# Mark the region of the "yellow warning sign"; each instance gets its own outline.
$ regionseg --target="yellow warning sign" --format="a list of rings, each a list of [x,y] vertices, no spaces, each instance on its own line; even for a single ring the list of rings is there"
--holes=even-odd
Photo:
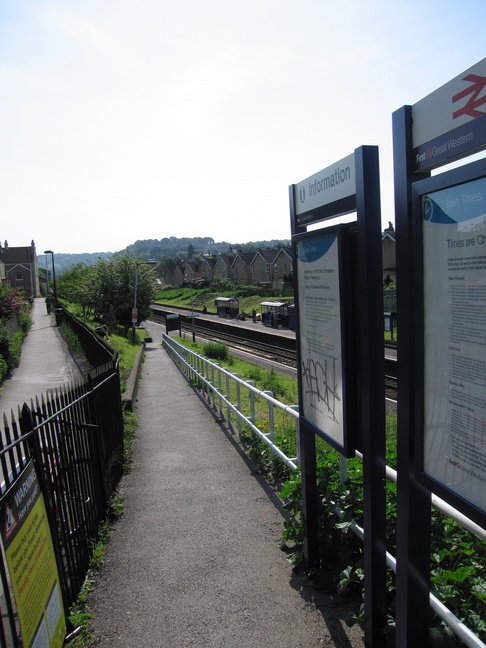
[[[44,501],[32,460],[16,482],[2,498],[0,509],[2,538],[19,617],[24,646],[31,648],[61,648],[66,634],[66,626],[56,561]]]

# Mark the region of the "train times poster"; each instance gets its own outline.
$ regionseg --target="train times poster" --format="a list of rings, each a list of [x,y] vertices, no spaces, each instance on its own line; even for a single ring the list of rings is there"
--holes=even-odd
[[[423,250],[424,364],[424,414],[423,467],[424,473],[481,510],[485,511],[486,462],[486,178],[482,178],[422,195],[421,204]]]
[[[301,366],[299,367],[301,386],[301,414],[339,448],[344,446],[343,362],[342,351],[342,315],[339,248],[339,230],[334,227],[331,233],[323,233],[298,241],[296,249],[297,267],[300,356]]]

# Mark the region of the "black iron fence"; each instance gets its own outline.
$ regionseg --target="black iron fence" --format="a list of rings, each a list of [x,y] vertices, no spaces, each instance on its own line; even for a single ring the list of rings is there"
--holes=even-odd
[[[30,460],[34,459],[37,475],[45,500],[57,563],[64,606],[66,614],[79,593],[89,567],[92,540],[96,537],[99,524],[106,513],[109,498],[123,471],[123,424],[118,365],[116,353],[114,359],[89,373],[84,379],[62,387],[23,406],[16,418],[12,413],[10,422],[4,413],[2,436],[0,443],[0,465],[3,473],[2,494],[12,486]],[[5,607],[2,611],[0,627],[0,646],[20,646],[19,634],[20,630],[4,555],[0,565]]]
[[[101,336],[95,334],[93,330],[73,315],[67,310],[61,307],[62,313],[62,319],[68,324],[75,334],[79,341],[88,360],[92,366],[97,367],[106,363],[115,358],[116,352],[108,343],[103,340]]]

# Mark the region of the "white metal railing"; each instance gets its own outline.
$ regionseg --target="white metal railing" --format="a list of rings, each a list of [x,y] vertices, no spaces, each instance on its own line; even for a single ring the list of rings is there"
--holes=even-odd
[[[162,340],[165,347],[171,357],[188,377],[195,382],[200,381],[200,385],[215,409],[217,400],[220,415],[223,419],[223,403],[226,407],[228,422],[232,413],[238,417],[238,426],[240,434],[243,421],[249,428],[272,449],[272,456],[278,456],[290,469],[296,470],[300,464],[299,423],[298,406],[286,406],[274,398],[271,392],[258,390],[251,381],[242,381],[236,373],[231,373],[217,364],[178,343],[163,333]],[[289,459],[275,444],[274,407],[279,408],[294,418],[296,422],[296,440],[297,456]],[[454,632],[470,648],[486,648],[485,644],[446,607],[430,592],[430,607]],[[432,494],[432,505],[447,516],[455,520],[465,528],[483,540],[486,539],[486,532],[468,518],[439,498]],[[265,434],[255,426],[255,396],[260,397],[268,402],[269,432]],[[250,417],[245,416],[241,411],[241,386],[250,391]],[[388,567],[396,573],[396,558],[386,551],[386,562]],[[364,541],[364,531],[354,520],[349,528]],[[230,392],[230,380],[234,380],[236,385],[236,405],[231,403],[229,396]],[[397,482],[397,472],[387,465],[386,470],[387,479]],[[341,478],[345,481],[347,471],[344,459],[341,463]],[[335,513],[342,518],[343,512],[339,506],[334,506]],[[223,394],[221,386],[223,375],[227,391]],[[362,460],[364,456],[357,450],[355,455]]]
[[[197,385],[205,394],[214,409],[218,409],[221,418],[223,418],[223,410],[226,409],[226,417],[229,422],[232,414],[237,417],[238,429],[241,434],[243,424],[247,425],[256,436],[270,447],[272,459],[278,457],[284,464],[292,470],[296,470],[300,464],[299,421],[298,405],[288,406],[275,399],[271,391],[263,391],[255,387],[254,382],[242,380],[237,373],[231,373],[220,365],[178,343],[167,335],[163,333],[162,338],[163,344],[169,354],[193,383]],[[294,419],[295,427],[296,457],[288,457],[275,442],[275,432],[274,411],[275,407]],[[255,416],[255,398],[259,398],[265,401],[268,407],[268,420],[269,428],[268,432],[264,432],[257,427]],[[248,390],[250,411],[248,416],[242,410],[242,389]],[[230,384],[231,380],[234,384],[236,395],[236,402],[232,403],[230,397]],[[223,393],[223,384],[225,389]]]

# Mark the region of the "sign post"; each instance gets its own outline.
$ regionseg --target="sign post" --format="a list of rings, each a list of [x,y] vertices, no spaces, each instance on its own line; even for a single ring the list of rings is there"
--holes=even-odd
[[[352,456],[358,447],[363,453],[364,510],[365,544],[365,642],[367,646],[385,646],[386,602],[385,505],[385,441],[384,374],[381,222],[378,147],[361,147],[347,157],[290,188],[290,205],[293,257],[299,390],[303,507],[306,524],[305,555],[310,567],[318,564],[318,539],[315,438],[318,434],[344,456]],[[307,231],[307,226],[356,211],[357,216],[354,223]]]
[[[467,322],[468,314],[464,311],[456,321],[451,309],[457,308],[456,283],[468,282],[472,276],[462,264],[460,247],[449,248],[448,240],[466,239],[467,219],[458,227],[451,224],[455,203],[462,200],[452,187],[473,178],[465,166],[454,175],[442,174],[429,178],[430,171],[452,161],[461,159],[486,147],[486,58],[412,106],[405,106],[393,113],[393,129],[398,320],[401,340],[397,350],[399,399],[397,445],[398,458],[397,555],[396,646],[401,647],[428,644],[431,489],[448,496],[439,483],[446,477],[444,459],[438,459],[440,444],[446,442],[451,449],[455,442],[455,429],[460,417],[448,398],[459,404],[456,396],[444,397],[444,379],[448,389],[457,390],[450,381],[464,383],[460,368],[466,360],[465,347],[451,340],[459,320]],[[441,424],[433,429],[430,405],[434,401],[439,408]],[[436,198],[442,209],[442,225],[437,222]],[[440,363],[434,362],[438,344],[442,344]],[[457,189],[467,195],[471,186]],[[465,489],[472,496],[472,482]],[[459,390],[467,391],[470,387],[465,384]],[[464,228],[464,237],[457,232]]]

